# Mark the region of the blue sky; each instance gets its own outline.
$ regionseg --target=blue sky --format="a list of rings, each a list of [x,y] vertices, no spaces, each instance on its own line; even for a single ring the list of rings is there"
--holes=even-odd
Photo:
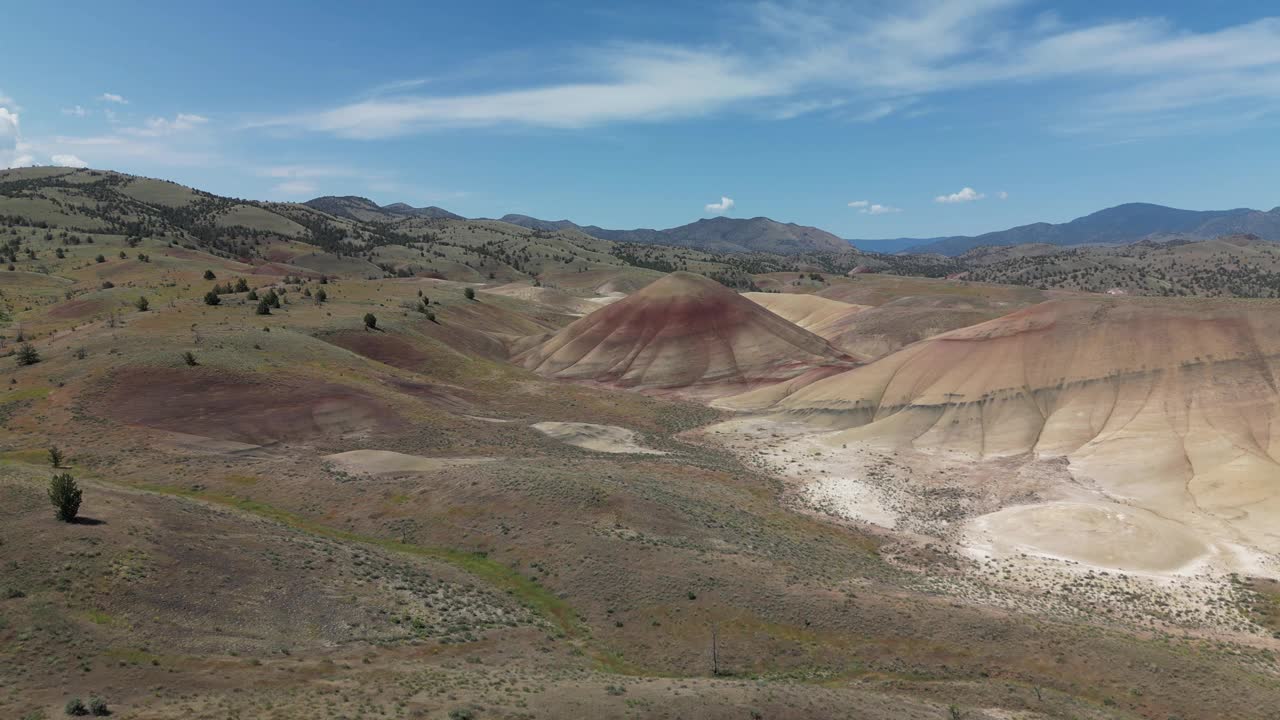
[[[470,217],[512,212],[619,228],[673,226],[717,214],[809,223],[852,238],[971,234],[1036,221],[1062,221],[1121,202],[1147,201],[1194,209],[1280,206],[1280,16],[1274,2],[1036,2],[1029,0],[667,3],[479,2],[458,3],[11,3],[4,12],[5,63],[0,64],[0,165],[79,164],[167,178],[229,196],[298,201],[322,194],[364,194],[379,203],[437,204]]]

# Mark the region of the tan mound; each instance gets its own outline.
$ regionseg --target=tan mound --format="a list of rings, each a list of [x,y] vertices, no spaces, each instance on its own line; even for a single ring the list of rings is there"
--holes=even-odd
[[[541,344],[518,355],[517,361],[544,376],[566,379],[589,380],[642,389],[692,388],[703,394],[725,393],[792,378],[816,366],[845,362],[851,360],[821,338],[785,320],[710,279],[687,273],[673,273],[633,294],[572,323]]]
[[[827,340],[834,346],[853,355],[861,354],[855,349],[860,334],[856,324],[856,316],[871,306],[857,305],[808,294],[764,293],[751,292],[742,295],[789,321]]]
[[[990,322],[927,339],[871,364],[809,385],[777,403],[778,413],[822,427],[848,430],[837,439],[954,450],[985,458],[1029,453],[1069,457],[1073,472],[1088,476],[1104,493],[1129,500],[1166,517],[1213,527],[1228,538],[1280,549],[1280,535],[1274,529],[1280,517],[1280,432],[1280,394],[1276,393],[1280,356],[1280,311],[1269,301],[1099,299],[1050,301]]]
[[[372,475],[432,472],[451,468],[492,462],[497,458],[431,458],[389,451],[361,449],[325,456],[323,459],[332,463],[347,472]]]
[[[809,294],[798,294],[749,292],[742,295],[789,321],[816,334],[823,336],[819,329],[840,323],[844,318],[865,310],[870,306],[856,305]]]
[[[506,285],[486,289],[481,292],[523,300],[559,312],[572,315],[585,315],[599,308],[599,304],[590,299],[576,296],[559,289],[533,286],[527,283],[513,283]]]
[[[652,454],[663,455],[667,453],[644,447],[637,442],[635,432],[625,428],[614,426],[583,423],[555,422],[541,422],[531,426],[548,436],[561,441],[567,444],[599,452],[620,454],[625,453]]]
[[[139,368],[115,372],[100,405],[102,414],[125,423],[255,445],[278,441],[365,432],[388,432],[402,429],[402,421],[392,410],[373,397],[349,387],[330,383],[298,381],[295,385],[268,383],[251,376],[240,376],[204,368]]]

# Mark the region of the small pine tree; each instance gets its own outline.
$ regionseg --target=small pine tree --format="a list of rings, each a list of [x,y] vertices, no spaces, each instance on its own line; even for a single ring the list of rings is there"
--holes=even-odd
[[[246,292],[250,290],[249,286],[247,282],[244,278],[238,278],[236,284],[235,288],[235,292]]]
[[[216,290],[211,290],[205,294],[204,301],[206,305],[215,306],[219,305],[221,302],[221,298]]]
[[[55,249],[55,256],[60,259],[65,258],[65,254],[62,248],[60,247]]]
[[[51,465],[55,469],[60,468],[63,460],[64,460],[64,453],[56,445],[50,447],[48,450],[48,455]]]
[[[324,288],[319,288],[314,295],[316,302],[321,303],[325,302],[327,299],[327,293]]]
[[[145,296],[140,296],[134,303],[135,307],[141,312],[146,312],[149,308],[149,302]]]
[[[473,288],[468,287],[464,289],[464,295],[466,299],[470,300],[474,300],[476,296],[475,292]]]
[[[272,308],[280,308],[280,297],[276,293],[274,289],[270,289],[265,297],[266,302],[268,302]]]
[[[82,492],[72,476],[68,472],[52,476],[48,491],[48,495],[52,505],[56,508],[56,516],[58,520],[65,522],[73,522],[78,513],[82,498]]]
[[[260,300],[256,308],[256,314],[261,315],[271,315],[271,305],[265,298]]]
[[[187,366],[196,366],[199,364],[194,354],[190,351],[185,351],[182,355],[183,360]]]
[[[104,255],[100,254],[99,254],[95,257],[95,261],[98,263],[105,263],[106,259]]]
[[[37,364],[41,359],[39,354],[34,346],[29,343],[24,342],[19,348],[17,352],[17,364],[20,366],[27,366]]]
[[[255,290],[250,290],[246,298],[251,301],[258,301],[259,297]]]
[[[363,320],[364,324],[367,329],[376,329],[377,320],[375,315],[371,313],[365,313]]]
[[[206,269],[203,275],[203,280],[212,280],[216,278],[215,273],[211,270]]]

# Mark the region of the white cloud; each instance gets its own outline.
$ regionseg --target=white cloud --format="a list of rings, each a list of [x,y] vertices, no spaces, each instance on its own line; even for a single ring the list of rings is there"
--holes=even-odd
[[[964,203],[976,201],[985,198],[985,194],[979,192],[970,187],[966,186],[959,191],[954,193],[937,196],[934,202],[947,204]]]
[[[79,105],[76,105],[70,108],[66,108],[62,109],[62,114],[77,117],[84,117],[89,113],[86,109]]]
[[[734,200],[728,197],[722,196],[719,203],[712,203],[705,205],[705,211],[709,213],[720,214],[724,214],[733,208],[735,204]]]
[[[73,154],[54,154],[51,158],[52,164],[56,166],[66,167],[81,168],[87,167],[88,163]]]
[[[128,100],[118,94],[110,93],[103,93],[98,99],[105,102],[109,102],[119,104],[128,104]]]
[[[857,209],[860,214],[876,215],[889,214],[903,211],[899,208],[872,202],[865,200],[856,200],[848,203],[848,207]]]
[[[1007,200],[1010,194],[1006,191],[999,191],[996,195],[997,198],[1001,200]]]
[[[1205,113],[1236,113],[1222,102],[1266,103],[1280,110],[1280,18],[1270,18],[1209,31],[1195,31],[1157,17],[1072,24],[1052,14],[1025,11],[1026,0],[907,0],[897,3],[850,4],[829,0],[763,1],[740,11],[742,32],[716,46],[636,44],[579,48],[569,57],[550,57],[546,68],[530,67],[555,79],[517,87],[494,85],[495,89],[464,94],[424,93],[435,85],[412,80],[374,89],[374,97],[258,121],[250,126],[281,127],[358,138],[381,138],[441,128],[511,125],[576,129],[615,122],[652,122],[700,116],[743,108],[781,121],[846,105],[862,109],[848,117],[866,122],[884,119],[931,95],[991,86],[1082,80],[1100,91],[1071,99],[1070,115],[1104,114],[1114,116],[1195,107]]]
[[[33,164],[35,158],[28,152],[29,147],[22,139],[18,114],[5,107],[0,107],[0,169],[4,169],[29,166]]]

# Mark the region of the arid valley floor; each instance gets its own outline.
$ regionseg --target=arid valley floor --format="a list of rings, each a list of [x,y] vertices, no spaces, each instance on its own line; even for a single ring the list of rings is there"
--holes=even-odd
[[[545,231],[490,220],[351,218],[303,205],[230,200],[169,183],[101,171],[37,168],[0,172],[0,352],[0,710],[2,718],[59,718],[68,699],[101,697],[118,718],[780,718],[937,719],[1268,718],[1280,707],[1280,471],[1280,299],[1141,297],[854,270],[897,258],[737,256],[603,241],[574,230]],[[85,493],[78,522],[58,523],[47,499],[53,445]],[[23,342],[39,361],[19,364]]]

